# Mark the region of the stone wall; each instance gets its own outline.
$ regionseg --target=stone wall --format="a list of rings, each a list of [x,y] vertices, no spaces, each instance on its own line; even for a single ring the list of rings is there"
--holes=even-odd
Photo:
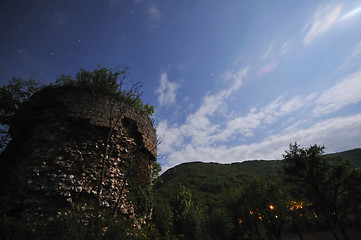
[[[116,214],[140,220],[145,213],[137,210],[138,206],[130,201],[128,195],[132,188],[131,184],[146,187],[151,184],[152,162],[156,160],[157,154],[157,145],[156,134],[151,122],[147,117],[123,103],[111,101],[108,96],[70,87],[53,88],[49,87],[35,94],[20,108],[10,129],[12,140],[5,151],[1,155],[2,181],[3,191],[12,198],[13,203],[26,220],[32,221],[39,218],[51,222],[58,216],[68,212],[73,208],[82,208],[87,210],[91,216],[96,211],[98,198],[100,196],[101,208],[115,210]],[[100,183],[103,167],[104,171],[103,181]]]

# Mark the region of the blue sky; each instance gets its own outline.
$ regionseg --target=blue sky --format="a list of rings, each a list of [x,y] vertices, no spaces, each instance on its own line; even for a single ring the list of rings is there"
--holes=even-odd
[[[162,140],[158,152],[164,170],[184,162],[197,161],[229,163],[252,159],[280,159],[290,143],[296,142],[306,147],[312,144],[326,145],[326,152],[334,152],[361,147],[361,1],[239,1],[195,0],[189,1],[103,0],[56,1],[36,0],[3,0],[0,12],[0,80],[2,84],[14,76],[26,79],[33,77],[45,82],[53,82],[60,74],[73,75],[82,68],[93,69],[99,64],[106,67],[117,67],[124,64],[130,67],[129,79],[143,82],[143,97],[146,102],[155,106],[158,138]]]

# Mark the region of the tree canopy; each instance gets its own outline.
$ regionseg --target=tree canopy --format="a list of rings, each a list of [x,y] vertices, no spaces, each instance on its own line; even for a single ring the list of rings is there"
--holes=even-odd
[[[296,143],[290,146],[290,150],[286,152],[283,156],[286,163],[284,170],[285,174],[285,179],[293,184],[293,192],[296,198],[310,202],[309,206],[316,216],[320,218],[329,228],[337,240],[339,238],[334,230],[335,227],[339,228],[345,240],[349,238],[345,228],[347,221],[356,220],[352,218],[358,218],[360,206],[359,201],[361,190],[359,183],[361,182],[361,174],[360,169],[353,167],[349,160],[338,158],[332,162],[324,153],[325,146],[312,145],[308,148],[302,148]]]
[[[141,98],[142,92],[141,93],[142,84],[139,82],[132,82],[128,87],[126,81],[128,74],[129,68],[123,65],[119,70],[116,70],[99,66],[92,71],[89,71],[83,68],[76,74],[74,78],[70,76],[66,75],[62,75],[55,81],[55,86],[72,86],[74,87],[88,89],[92,91],[97,92],[103,93],[116,99],[122,101],[126,101],[132,105],[143,113],[150,118],[151,118],[154,113],[154,107],[150,105],[144,103]]]
[[[39,82],[33,79],[23,80],[19,78],[13,77],[7,84],[0,87],[0,124],[5,125],[10,125],[13,116],[21,104],[37,91],[43,87]]]
[[[16,112],[21,104],[30,98],[36,92],[46,87],[54,87],[69,86],[88,90],[93,92],[105,94],[117,100],[126,102],[145,115],[154,123],[152,116],[154,113],[154,106],[144,103],[141,97],[142,93],[141,91],[142,85],[140,82],[134,82],[128,83],[127,79],[128,73],[128,67],[124,66],[117,70],[100,66],[97,66],[93,71],[89,71],[83,68],[74,77],[66,75],[61,75],[55,82],[47,85],[41,84],[35,79],[24,80],[20,78],[13,77],[8,83],[0,87],[0,151],[4,150],[10,138],[8,133],[8,129]]]

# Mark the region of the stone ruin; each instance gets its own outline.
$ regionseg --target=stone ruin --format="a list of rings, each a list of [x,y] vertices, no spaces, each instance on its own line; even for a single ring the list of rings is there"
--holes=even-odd
[[[10,197],[12,203],[24,219],[32,221],[39,219],[46,222],[51,222],[58,216],[66,213],[75,208],[86,209],[91,213],[96,209],[99,201],[102,209],[109,209],[114,210],[114,214],[136,219],[139,223],[144,222],[146,213],[140,213],[136,211],[137,206],[129,200],[128,195],[132,184],[146,187],[151,185],[152,163],[157,159],[157,142],[155,130],[150,119],[139,111],[122,102],[116,102],[102,94],[72,87],[48,87],[36,93],[25,103],[21,106],[10,129],[12,140],[5,151],[0,155],[1,179],[2,193]],[[104,166],[103,182],[99,181]],[[101,164],[104,159],[106,164]]]

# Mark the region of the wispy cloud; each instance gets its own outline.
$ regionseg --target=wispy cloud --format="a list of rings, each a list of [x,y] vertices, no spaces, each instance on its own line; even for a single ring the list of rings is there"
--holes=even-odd
[[[69,24],[70,22],[70,17],[69,17],[66,15],[60,12],[56,11],[51,15],[52,19],[56,25],[60,26],[64,26]]]
[[[108,5],[111,7],[115,6],[116,5],[120,2],[122,1],[120,0],[107,0]]]
[[[334,112],[348,105],[357,103],[361,101],[361,71],[353,74],[343,79],[337,84],[320,95],[316,102],[317,105],[313,111],[316,116],[322,115]]]
[[[357,44],[353,47],[353,49],[352,56],[357,58],[360,59],[361,57],[361,42]]]
[[[229,95],[241,86],[244,79],[247,75],[246,69],[225,73],[224,81],[233,79],[231,86],[214,94],[209,94],[204,97],[201,105],[198,110],[188,116],[184,124],[171,126],[167,121],[162,121],[157,129],[159,136],[164,136],[164,141],[159,148],[160,153],[167,154],[167,161],[163,165],[164,170],[183,162],[192,161],[219,162],[228,163],[250,159],[279,159],[287,148],[289,144],[296,141],[303,145],[318,144],[327,146],[329,151],[347,150],[351,147],[360,147],[356,144],[361,142],[361,137],[359,133],[361,129],[361,114],[321,120],[317,117],[340,109],[350,104],[361,102],[361,72],[357,72],[343,79],[337,84],[320,94],[314,93],[307,96],[296,96],[292,98],[281,96],[261,108],[252,108],[247,114],[239,116],[228,115],[225,125],[212,121],[212,116],[217,114]],[[256,133],[255,132],[272,130],[275,125],[282,126],[284,130],[255,142],[247,144],[242,144]],[[310,109],[314,110],[305,115],[301,112],[307,113]],[[231,146],[229,145],[230,141],[235,141]]]
[[[270,56],[272,51],[273,51],[274,45],[275,44],[271,44],[261,58],[262,60],[266,61],[269,57]]]
[[[310,44],[314,39],[323,34],[333,27],[340,14],[343,5],[339,5],[335,7],[331,6],[321,7],[319,7],[313,16],[312,20],[305,26],[303,31],[305,32],[304,43],[306,45]]]
[[[279,64],[280,63],[276,60],[274,61],[272,61],[268,63],[264,66],[258,70],[257,75],[259,76],[263,76],[277,68],[277,67]]]
[[[200,107],[195,112],[188,115],[184,124],[180,125],[169,126],[168,122],[165,120],[160,122],[157,128],[158,135],[164,139],[162,143],[159,147],[159,151],[163,153],[169,153],[175,150],[182,145],[179,144],[182,143],[187,139],[194,144],[199,145],[208,144],[207,139],[209,139],[211,135],[215,133],[218,128],[217,124],[212,123],[209,118],[214,115],[218,111],[220,111],[222,105],[224,105],[227,97],[235,91],[240,88],[247,74],[248,67],[241,68],[231,71],[227,71],[223,77],[223,81],[231,83],[229,87],[213,94],[208,93],[202,100]],[[160,80],[165,82],[166,75],[163,73]],[[157,91],[160,92],[162,84]]]
[[[153,5],[154,6],[151,6],[148,10],[149,15],[151,19],[152,20],[156,22],[159,22],[161,20],[161,16],[160,11],[157,7]]]
[[[227,71],[223,77],[224,81],[230,81],[232,82],[230,87],[229,88],[222,91],[217,94],[218,95],[222,97],[227,97],[233,92],[239,88],[243,83],[244,79],[248,73],[249,67],[243,67],[245,68],[241,68],[231,71]]]
[[[237,148],[227,148],[226,145],[230,139],[246,137],[247,138],[252,136],[254,130],[267,127],[275,123],[285,116],[291,114],[304,106],[314,98],[308,96],[304,99],[297,97],[290,99],[280,97],[258,110],[254,108],[249,111],[245,116],[234,116],[230,117],[224,126],[212,120],[215,115],[220,113],[221,106],[224,105],[227,98],[233,92],[239,88],[247,75],[248,67],[234,71],[227,72],[224,76],[224,81],[232,80],[232,84],[226,89],[224,89],[214,94],[207,94],[203,99],[202,103],[196,112],[188,115],[184,124],[180,125],[171,125],[166,121],[161,121],[157,128],[157,134],[165,139],[159,147],[159,151],[163,154],[171,154],[167,157],[169,166],[174,166],[176,158],[180,161],[193,161],[200,160],[207,161],[211,159],[214,161],[222,161],[222,150],[233,151],[237,152]],[[228,161],[237,161],[234,157]],[[212,157],[207,156],[211,153]],[[179,157],[183,156],[182,160]]]
[[[158,6],[157,6],[153,4],[148,8],[147,13],[148,11],[148,26],[151,28],[157,27],[158,26],[160,22],[162,17],[161,12]]]
[[[210,137],[216,132],[219,127],[217,124],[211,122],[210,117],[216,114],[217,111],[221,111],[223,105],[225,105],[225,100],[235,91],[240,88],[247,74],[248,67],[244,68],[240,68],[234,71],[227,72],[224,78],[224,81],[230,81],[231,85],[226,89],[220,91],[214,94],[209,94],[204,97],[201,105],[198,110],[194,113],[187,116],[185,124],[182,127],[182,132],[185,137],[190,137],[193,144],[198,145],[202,145],[209,144]]]
[[[270,44],[270,45],[260,59],[263,61],[268,62],[266,61],[270,62],[273,59],[278,59],[280,58],[289,52],[290,48],[290,40],[288,40],[283,42],[274,42]]]
[[[351,49],[351,54],[346,58],[343,64],[342,63],[338,69],[339,70],[350,70],[357,69],[361,70],[361,42],[357,44]]]
[[[290,43],[289,41],[285,41],[282,45],[280,51],[280,56],[284,56],[285,54],[289,52],[290,48]]]
[[[352,10],[347,13],[340,18],[339,21],[343,21],[352,17],[360,13],[361,11],[361,7],[359,7],[357,8]]]
[[[143,0],[107,0],[108,6],[111,7],[120,6],[120,5],[125,3],[123,2],[127,2],[128,1],[133,3],[134,4],[139,4],[143,2]]]
[[[264,128],[276,122],[281,118],[297,110],[306,104],[307,101],[303,101],[298,97],[291,99],[285,99],[282,97],[280,97],[259,110],[252,108],[249,113],[245,116],[240,116],[230,119],[227,123],[225,128],[217,134],[212,136],[209,142],[220,142],[229,140],[230,136],[249,137],[254,135],[253,131],[260,127]]]
[[[174,103],[176,99],[176,91],[180,86],[181,85],[175,82],[168,81],[168,76],[166,72],[162,72],[160,76],[160,84],[155,93],[158,94],[158,99],[159,105],[170,105]]]
[[[262,159],[281,159],[284,152],[287,148],[289,144],[296,141],[303,146],[307,146],[313,144],[326,145],[326,152],[334,152],[348,149],[353,147],[355,148],[360,147],[361,137],[360,133],[361,129],[361,114],[357,114],[350,116],[330,119],[316,123],[307,128],[301,129],[296,129],[290,132],[269,136],[260,142],[249,144],[243,144],[232,147],[226,147],[225,145],[215,146],[210,145],[202,146],[197,146],[190,144],[185,145],[181,150],[171,152],[168,157],[169,161],[162,166],[164,170],[184,162],[198,161],[227,163],[240,162],[245,160]],[[343,139],[348,139],[347,144]],[[335,139],[329,136],[337,136]]]
[[[361,103],[361,68],[344,77],[333,86],[322,92],[305,93],[301,96],[287,97],[282,95],[263,105],[251,108],[248,112],[238,115],[234,112],[227,114],[227,99],[244,85],[245,80],[255,75],[264,76],[277,68],[283,56],[290,53],[292,44],[292,37],[288,41],[280,42],[274,42],[265,49],[265,53],[258,56],[258,61],[250,66],[262,66],[258,69],[250,67],[240,68],[225,72],[220,79],[230,84],[228,88],[222,89],[214,93],[209,93],[204,96],[200,105],[197,109],[187,116],[185,122],[177,125],[167,121],[161,121],[157,129],[158,136],[164,137],[164,141],[159,147],[159,151],[167,156],[167,161],[163,163],[163,170],[184,162],[197,161],[230,163],[250,159],[280,159],[290,143],[297,141],[304,146],[315,144],[325,145],[328,151],[332,152],[349,149],[353,147],[360,147],[358,143],[361,142],[361,113],[335,118],[327,114],[340,110],[349,105]],[[339,21],[342,5],[334,6],[319,7],[310,22],[305,26],[303,43],[307,45],[333,27]],[[355,66],[360,66],[361,57],[361,42],[352,49],[350,58]]]
[[[280,59],[290,51],[290,40],[289,40],[282,42],[272,42],[263,55],[261,55],[259,63],[262,63],[262,66],[257,70],[256,75],[261,77],[276,69],[279,65],[279,59]]]

